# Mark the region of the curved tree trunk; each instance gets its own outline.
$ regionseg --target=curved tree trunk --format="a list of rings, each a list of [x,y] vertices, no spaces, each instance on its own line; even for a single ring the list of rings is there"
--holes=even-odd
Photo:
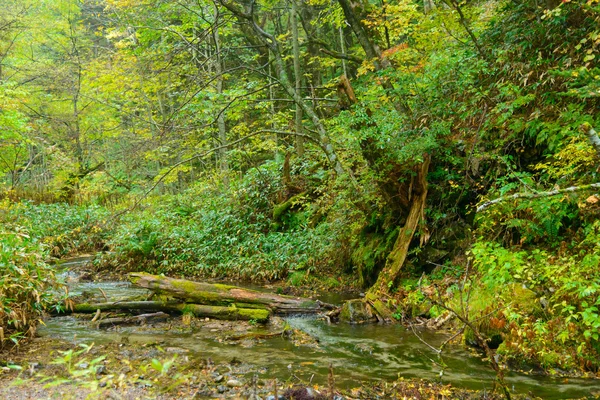
[[[376,292],[387,293],[390,286],[397,278],[405,261],[409,248],[411,242],[420,224],[424,219],[424,210],[428,191],[427,176],[430,160],[428,155],[425,159],[418,167],[417,173],[412,184],[412,192],[408,194],[412,199],[411,207],[404,225],[401,229],[396,240],[393,248],[386,261],[386,265],[380,273],[376,282],[370,290],[370,292]]]
[[[429,156],[426,156],[424,161],[418,165],[418,169],[411,186],[412,190],[409,194],[412,200],[410,210],[403,227],[401,228],[392,250],[387,258],[385,267],[379,274],[376,282],[367,292],[365,300],[373,309],[378,319],[390,320],[391,314],[391,310],[385,305],[381,299],[382,295],[387,294],[390,288],[400,275],[404,264],[412,241],[415,234],[424,218],[424,213],[428,189],[427,176],[430,160]],[[421,237],[422,244],[427,238]]]

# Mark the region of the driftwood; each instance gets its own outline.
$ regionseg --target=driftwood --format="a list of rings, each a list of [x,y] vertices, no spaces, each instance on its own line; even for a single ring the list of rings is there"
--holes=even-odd
[[[163,312],[159,311],[154,313],[142,314],[133,316],[123,317],[108,318],[96,321],[92,320],[91,323],[94,327],[99,328],[103,328],[115,326],[119,325],[140,324],[145,323],[149,321],[163,320],[169,318],[169,315]]]
[[[97,313],[97,311],[130,310],[158,311],[167,312],[187,313],[192,314],[198,317],[205,317],[228,320],[254,320],[258,322],[266,322],[270,315],[269,310],[263,309],[238,308],[234,305],[230,306],[219,306],[192,304],[178,302],[156,301],[126,301],[128,302],[88,303],[74,304],[71,311],[79,313]]]
[[[143,273],[131,273],[128,278],[136,286],[152,290],[157,293],[166,295],[192,303],[216,306],[221,306],[228,309],[232,306],[239,310],[251,308],[254,313],[260,310],[268,311],[281,315],[298,313],[307,314],[312,314],[336,308],[331,305],[310,299],[279,295],[252,290],[229,285],[204,283],[165,277]]]

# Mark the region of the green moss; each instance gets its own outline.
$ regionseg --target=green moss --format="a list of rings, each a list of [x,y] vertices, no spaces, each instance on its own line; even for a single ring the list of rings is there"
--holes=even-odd
[[[196,282],[184,280],[172,280],[171,283],[172,287],[179,290],[188,295],[188,298],[203,304],[213,304],[226,305],[232,302],[222,298],[218,290],[211,290],[210,286],[199,288]]]
[[[230,291],[228,290],[239,288],[237,287],[232,285],[220,284],[216,283],[218,284],[213,284],[211,285],[218,289],[224,291]]]
[[[269,310],[269,306],[263,304],[249,303],[245,303],[237,302],[232,304],[234,306],[238,308],[257,309]]]
[[[317,303],[314,301],[309,300],[301,303],[300,306],[302,308],[310,309],[311,308],[318,308]]]
[[[246,319],[255,321],[260,323],[264,323],[268,321],[270,314],[269,310],[255,309],[238,309],[238,314]]]
[[[284,202],[275,206],[273,209],[273,220],[280,223],[284,213],[289,210],[306,195],[306,191],[301,193],[296,195],[290,198]]]
[[[270,310],[258,309],[238,308],[234,305],[229,307],[200,305],[192,304],[188,304],[180,306],[180,311],[184,313],[188,313],[203,317],[209,316],[209,317],[218,319],[235,320],[253,320],[262,323],[267,322],[270,315]]]
[[[365,323],[376,322],[377,320],[373,313],[370,305],[365,300],[361,299],[356,299],[348,301],[343,305],[342,310],[340,314],[340,320],[344,322],[355,323],[360,324]]]
[[[299,286],[303,284],[305,282],[306,278],[306,272],[302,271],[296,271],[291,274],[288,278],[288,282],[293,286]]]

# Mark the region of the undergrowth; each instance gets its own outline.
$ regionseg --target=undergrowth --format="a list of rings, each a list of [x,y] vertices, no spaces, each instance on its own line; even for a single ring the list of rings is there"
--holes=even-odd
[[[41,318],[44,309],[50,305],[50,295],[47,289],[53,285],[55,279],[53,269],[44,261],[48,254],[47,247],[34,237],[24,228],[18,225],[6,224],[0,227],[0,349],[20,344],[25,339],[31,338],[35,334],[37,325]]]

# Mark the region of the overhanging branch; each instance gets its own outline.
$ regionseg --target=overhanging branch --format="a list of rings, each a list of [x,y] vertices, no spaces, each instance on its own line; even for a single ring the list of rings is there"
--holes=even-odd
[[[530,193],[517,193],[507,196],[503,196],[493,200],[484,203],[477,207],[477,212],[480,212],[492,206],[505,201],[517,199],[532,199],[537,198],[554,196],[566,193],[571,193],[595,189],[600,189],[600,183],[593,183],[593,184],[578,186],[572,186],[567,188],[561,189],[556,189],[551,191]]]

